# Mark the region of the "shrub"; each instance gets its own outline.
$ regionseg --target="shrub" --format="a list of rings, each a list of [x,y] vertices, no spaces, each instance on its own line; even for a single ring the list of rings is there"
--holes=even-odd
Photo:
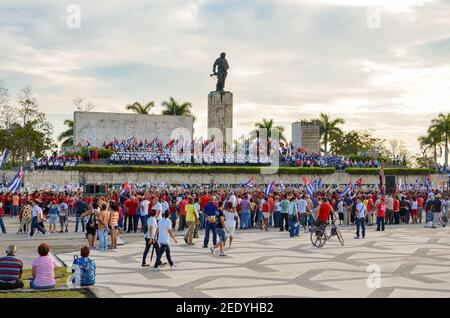
[[[428,168],[384,168],[384,175],[426,175],[434,173],[434,169]],[[377,168],[346,168],[344,172],[355,175],[379,175],[381,169]]]

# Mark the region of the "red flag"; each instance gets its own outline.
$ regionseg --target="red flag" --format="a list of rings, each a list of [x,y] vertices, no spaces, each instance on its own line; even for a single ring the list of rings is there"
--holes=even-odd
[[[361,186],[363,182],[363,178],[359,178],[356,182],[357,186],[361,187]]]
[[[302,177],[304,185],[307,186],[308,185],[308,181],[306,177],[307,176],[304,176]]]

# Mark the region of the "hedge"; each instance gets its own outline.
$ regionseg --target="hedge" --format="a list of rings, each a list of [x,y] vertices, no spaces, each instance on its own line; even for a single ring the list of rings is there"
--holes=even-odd
[[[165,173],[238,173],[259,174],[261,171],[261,167],[253,166],[192,166],[194,167],[186,166],[141,166],[107,165],[76,165],[78,166],[70,167],[66,166],[63,170],[70,171],[95,172],[105,173],[112,172],[126,173],[124,172],[142,172]],[[278,167],[278,174],[295,174],[299,175],[306,174],[332,174],[335,172],[335,168],[329,167],[325,168],[311,167],[313,168],[299,167]]]
[[[431,174],[435,172],[435,170],[431,168],[384,168],[384,175],[426,175]],[[346,173],[356,175],[379,175],[381,169],[377,168],[346,168],[345,171]]]

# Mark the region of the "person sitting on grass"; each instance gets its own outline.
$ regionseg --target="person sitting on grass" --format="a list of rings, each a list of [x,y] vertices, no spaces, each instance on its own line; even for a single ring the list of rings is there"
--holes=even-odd
[[[41,243],[38,248],[39,257],[35,258],[32,264],[32,279],[30,279],[30,288],[35,289],[49,289],[54,288],[56,284],[54,270],[55,272],[55,261],[49,253],[50,249],[48,243]]]
[[[16,245],[11,245],[6,248],[6,256],[0,258],[0,290],[9,290],[16,289],[24,287],[24,283],[21,279],[23,272],[23,262],[15,256],[16,250]]]
[[[89,258],[90,250],[88,246],[83,246],[80,251],[81,258],[78,258],[75,254],[74,259],[72,266],[72,283],[79,286],[90,286],[95,284],[96,280],[96,265],[93,259]]]

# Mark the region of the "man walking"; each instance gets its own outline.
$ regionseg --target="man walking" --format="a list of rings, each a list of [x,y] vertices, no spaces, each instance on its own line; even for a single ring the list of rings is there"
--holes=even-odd
[[[157,256],[154,268],[155,272],[160,270],[159,266],[161,262],[162,255],[165,253],[170,266],[171,271],[175,266],[171,258],[169,245],[170,241],[170,237],[176,244],[177,242],[172,230],[172,225],[169,217],[171,212],[167,211],[163,214],[163,219],[159,221],[158,227],[159,231],[158,236],[158,241],[160,245],[159,251],[157,252]]]
[[[81,197],[77,200],[74,210],[76,219],[75,228],[75,232],[78,232],[78,227],[80,220],[81,222],[81,227],[83,233],[85,230],[85,225],[84,218],[83,220],[80,216],[84,213],[86,212],[88,207],[86,202],[84,201],[82,196],[79,196]]]
[[[207,248],[208,247],[209,239],[210,232],[212,232],[213,237],[212,238],[214,247],[216,244],[216,221],[217,223],[216,217],[217,207],[214,203],[214,201],[215,197],[211,197],[209,202],[205,205],[204,211],[205,219],[205,235],[203,244],[203,248]]]
[[[189,197],[188,204],[185,208],[185,213],[186,221],[188,229],[185,235],[184,240],[185,241],[187,245],[194,245],[193,240],[194,233],[196,222],[198,222],[198,219],[196,213],[195,207],[193,204],[193,199]]]
[[[45,235],[46,233],[45,229],[43,228],[39,225],[38,217],[42,210],[39,206],[39,204],[38,206],[39,200],[35,199],[37,200],[32,201],[32,220],[31,225],[30,236],[28,237],[32,238],[36,229],[40,232]]]
[[[356,234],[355,239],[359,239],[360,237],[360,227],[363,240],[365,237],[365,218],[367,214],[367,210],[364,204],[362,203],[361,198],[358,197],[356,200],[356,214],[355,218],[356,224]]]

